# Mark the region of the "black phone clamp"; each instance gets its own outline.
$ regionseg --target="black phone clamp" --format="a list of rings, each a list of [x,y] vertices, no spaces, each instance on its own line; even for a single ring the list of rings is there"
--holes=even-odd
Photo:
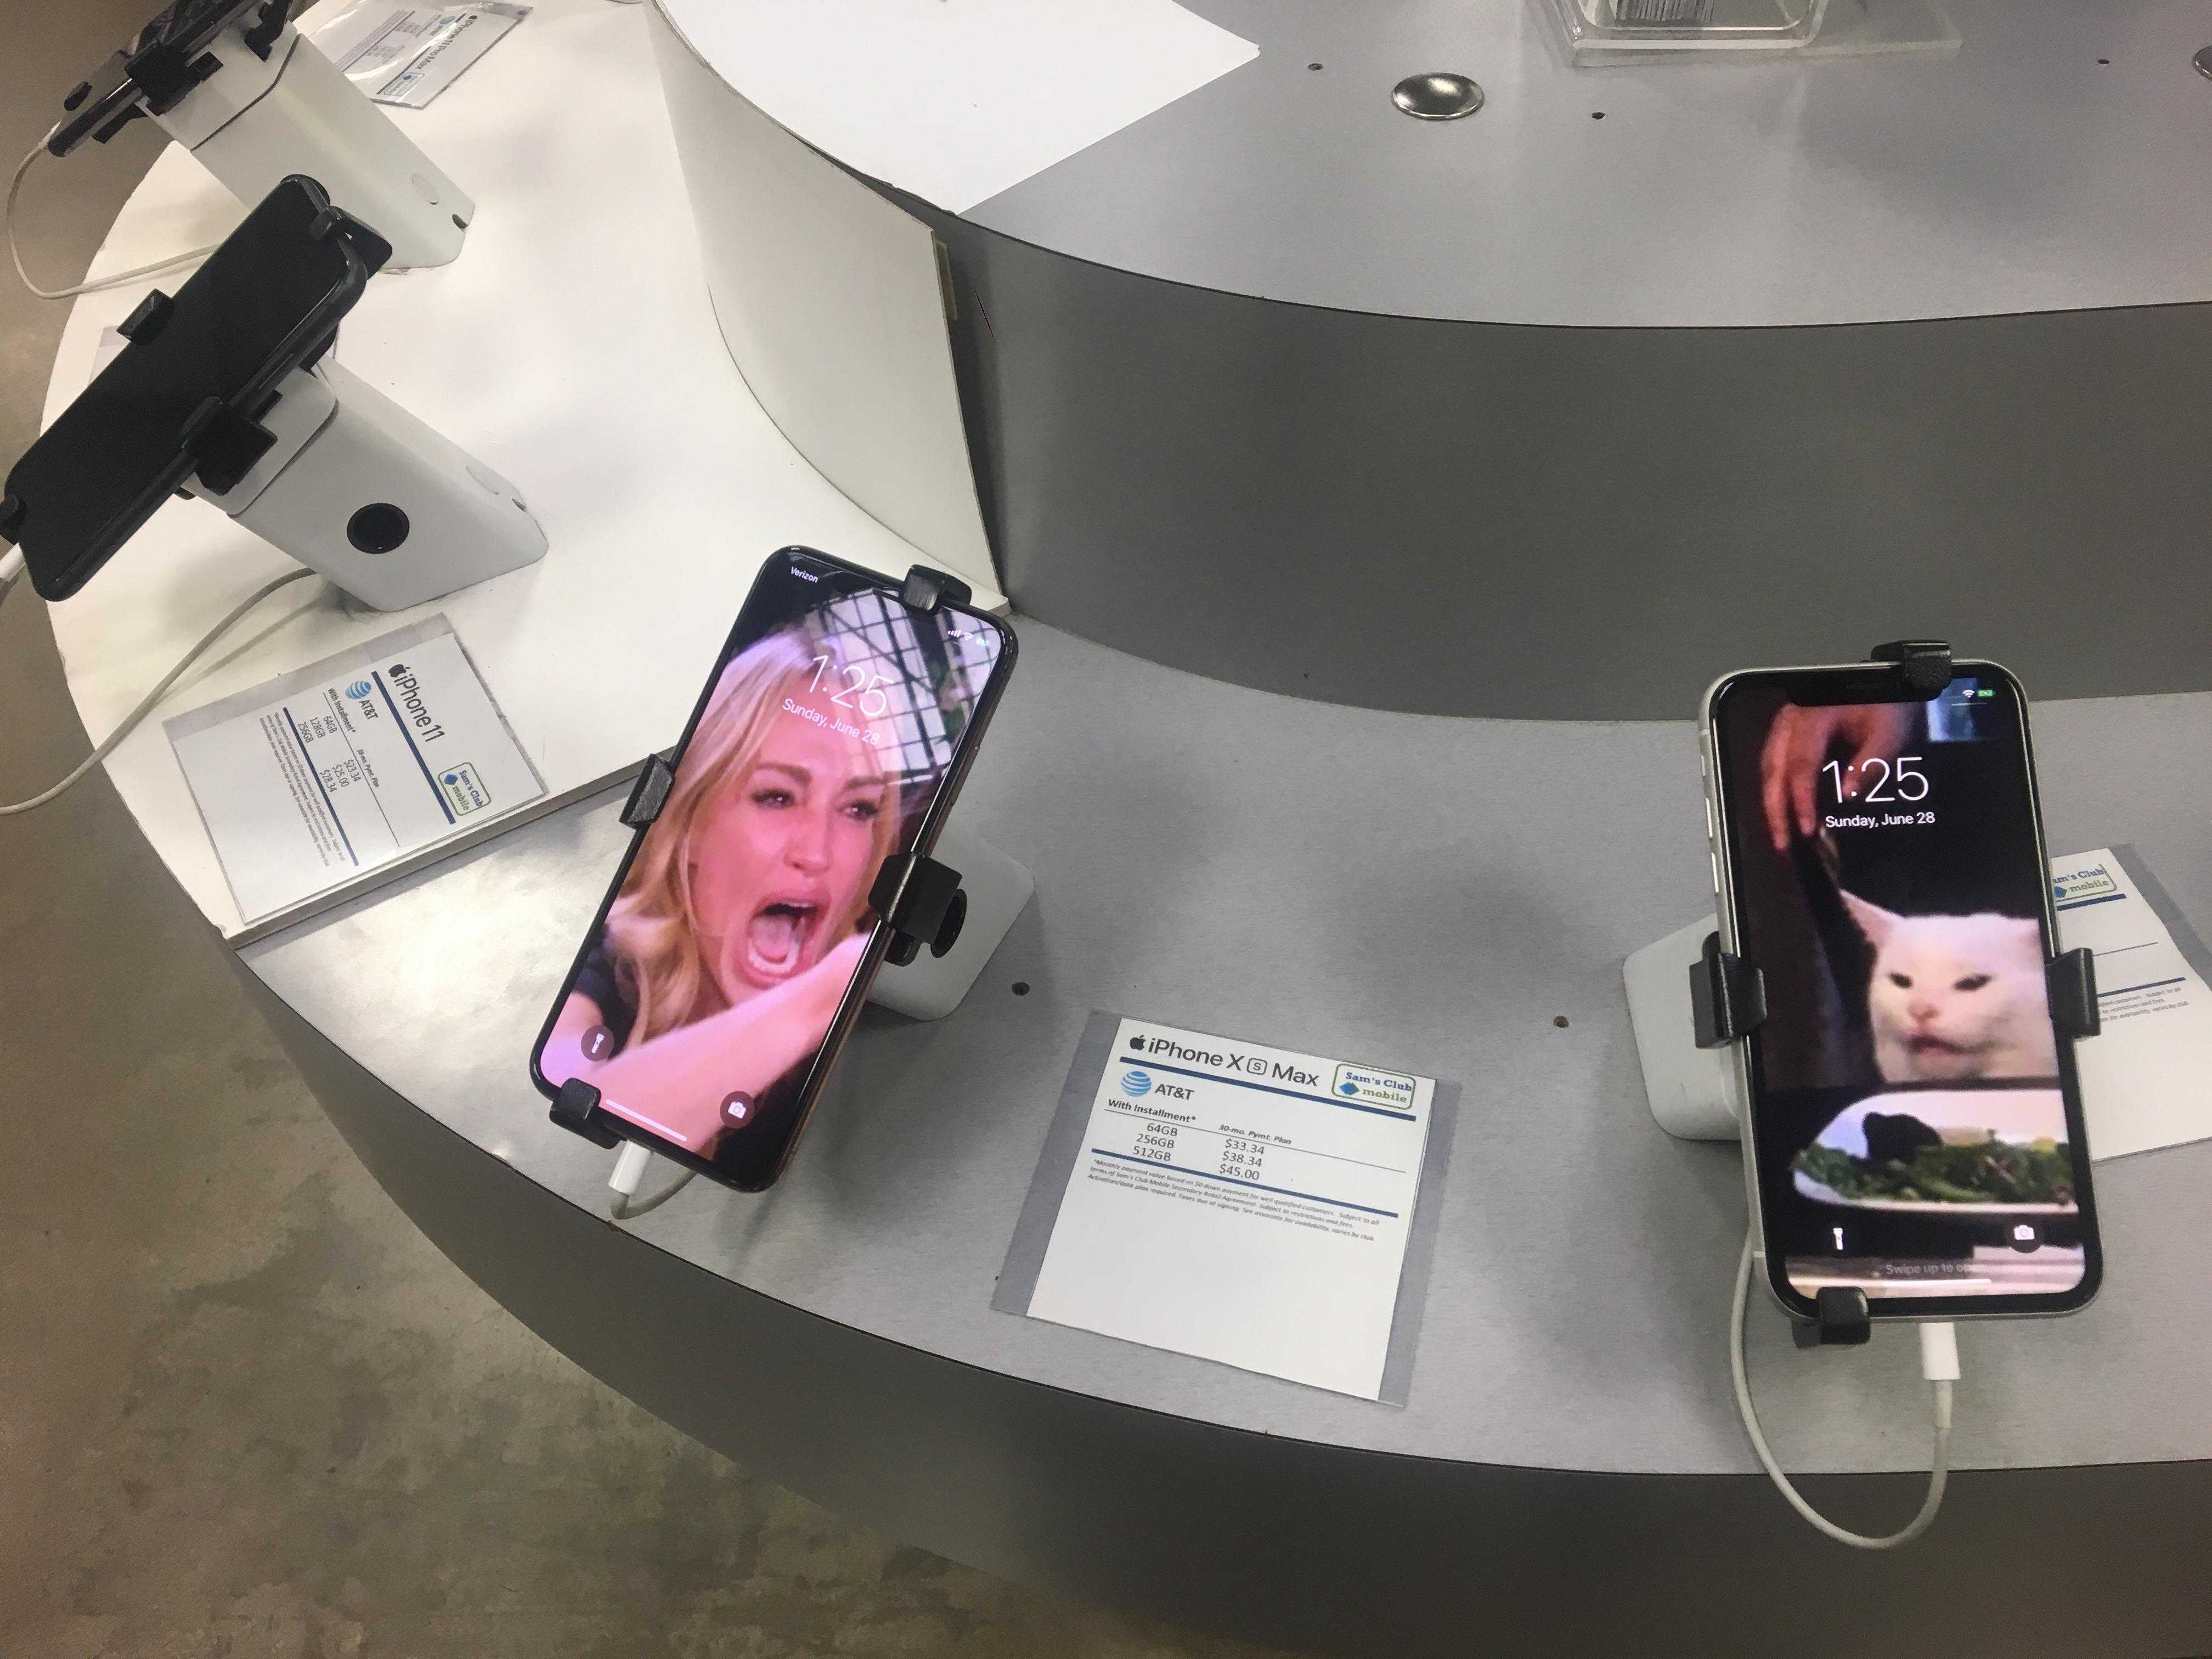
[[[2077,1040],[2100,1035],[2101,1023],[2094,953],[2088,947],[2076,947],[2051,957],[2046,965],[2046,989],[2052,1018],[2061,1029]]]
[[[1766,1011],[1765,981],[1759,969],[1722,948],[1717,930],[1707,933],[1697,960],[1689,968],[1694,1041],[1699,1049],[1717,1049],[1745,1037],[1765,1020]]]
[[[601,1091],[584,1079],[572,1079],[562,1085],[550,1105],[548,1115],[551,1121],[606,1149],[615,1149],[625,1139],[612,1116],[603,1109]]]
[[[1901,678],[1908,689],[1923,697],[1932,697],[1948,687],[1954,677],[1952,647],[1948,641],[1932,640],[1905,640],[1879,644],[1869,653],[1870,661],[1898,664]]]
[[[960,872],[934,859],[908,852],[887,857],[872,888],[868,904],[891,930],[892,939],[885,960],[895,968],[914,963],[926,945],[934,957],[943,957],[955,947],[964,927],[969,905]]]
[[[907,607],[927,613],[935,612],[943,604],[968,605],[972,599],[972,590],[965,581],[934,568],[916,564],[908,569],[902,586],[900,599]]]
[[[1764,976],[1757,967],[1722,948],[1717,930],[1705,933],[1698,957],[1689,968],[1693,1038],[1699,1050],[1718,1050],[1746,1038],[1763,1023],[1767,1012]],[[1865,1292],[1856,1286],[1822,1287],[1815,1297],[1816,1316],[1811,1320],[1792,1319],[1792,1337],[1798,1347],[1864,1345],[1871,1337],[1870,1311]]]

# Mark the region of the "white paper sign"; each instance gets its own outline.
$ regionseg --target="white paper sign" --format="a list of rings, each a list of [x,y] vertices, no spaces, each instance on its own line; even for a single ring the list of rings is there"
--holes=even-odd
[[[669,9],[672,20],[698,53],[740,94],[780,124],[839,162],[958,214],[973,207],[1255,58],[1257,47],[1170,0],[705,0]]]
[[[1431,1127],[1432,1079],[1126,1018],[1119,1024],[1027,1310],[1034,1316],[1368,1399],[1379,1399],[1406,1249]]]
[[[2110,848],[2051,860],[2054,896],[2063,948],[2090,948],[2094,953],[2102,1032],[2075,1045],[2075,1056],[2092,1155],[2098,1161],[2161,1146],[2212,1137],[2212,988],[2150,902],[2126,863]]]
[[[313,42],[374,101],[409,107],[425,106],[529,14],[530,7],[493,0],[474,5],[419,6],[369,3],[366,0],[313,31]]]
[[[485,822],[544,793],[544,786],[442,616],[392,633],[276,681],[167,722],[167,732],[245,921],[263,918],[368,870]]]

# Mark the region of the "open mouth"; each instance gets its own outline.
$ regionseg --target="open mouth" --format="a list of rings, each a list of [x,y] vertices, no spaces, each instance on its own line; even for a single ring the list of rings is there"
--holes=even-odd
[[[763,983],[787,979],[799,970],[820,920],[820,906],[797,901],[779,901],[765,906],[751,918],[744,939],[744,962],[749,975]]]
[[[1966,1052],[1961,1046],[1937,1036],[1923,1034],[1907,1038],[1905,1047],[1915,1054],[1960,1054]]]

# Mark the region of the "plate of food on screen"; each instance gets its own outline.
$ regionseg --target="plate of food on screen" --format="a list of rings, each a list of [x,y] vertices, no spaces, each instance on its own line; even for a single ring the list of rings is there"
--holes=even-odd
[[[1856,1209],[1980,1220],[1996,1217],[2069,1215],[2077,1212],[2073,1147],[2069,1143],[2063,1096],[2056,1087],[1901,1090],[1866,1099],[1839,1113],[1791,1163],[1795,1186],[1803,1196],[1820,1202]]]

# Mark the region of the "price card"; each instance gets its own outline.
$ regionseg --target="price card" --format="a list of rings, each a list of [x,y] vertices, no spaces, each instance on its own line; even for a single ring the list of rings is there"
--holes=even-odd
[[[442,614],[399,629],[166,723],[166,729],[244,920],[250,924],[435,843],[457,838],[544,794],[545,787]]]
[[[2121,847],[2052,858],[2051,870],[2062,948],[2088,947],[2094,952],[2102,1033],[2076,1045],[2076,1059],[2091,1155],[2097,1161],[2212,1136],[2212,1094],[2203,1085],[2212,1068],[2212,956],[2133,848]]]
[[[999,1302],[1032,1316],[1369,1399],[1403,1401],[1411,1345],[1392,1342],[1438,1097],[1436,1080],[1408,1072],[1233,1040],[1145,1020],[1098,1017],[1088,1038],[1091,1064],[1079,1058],[1069,1098],[1038,1179],[1052,1217],[1032,1282],[1012,1256]]]

